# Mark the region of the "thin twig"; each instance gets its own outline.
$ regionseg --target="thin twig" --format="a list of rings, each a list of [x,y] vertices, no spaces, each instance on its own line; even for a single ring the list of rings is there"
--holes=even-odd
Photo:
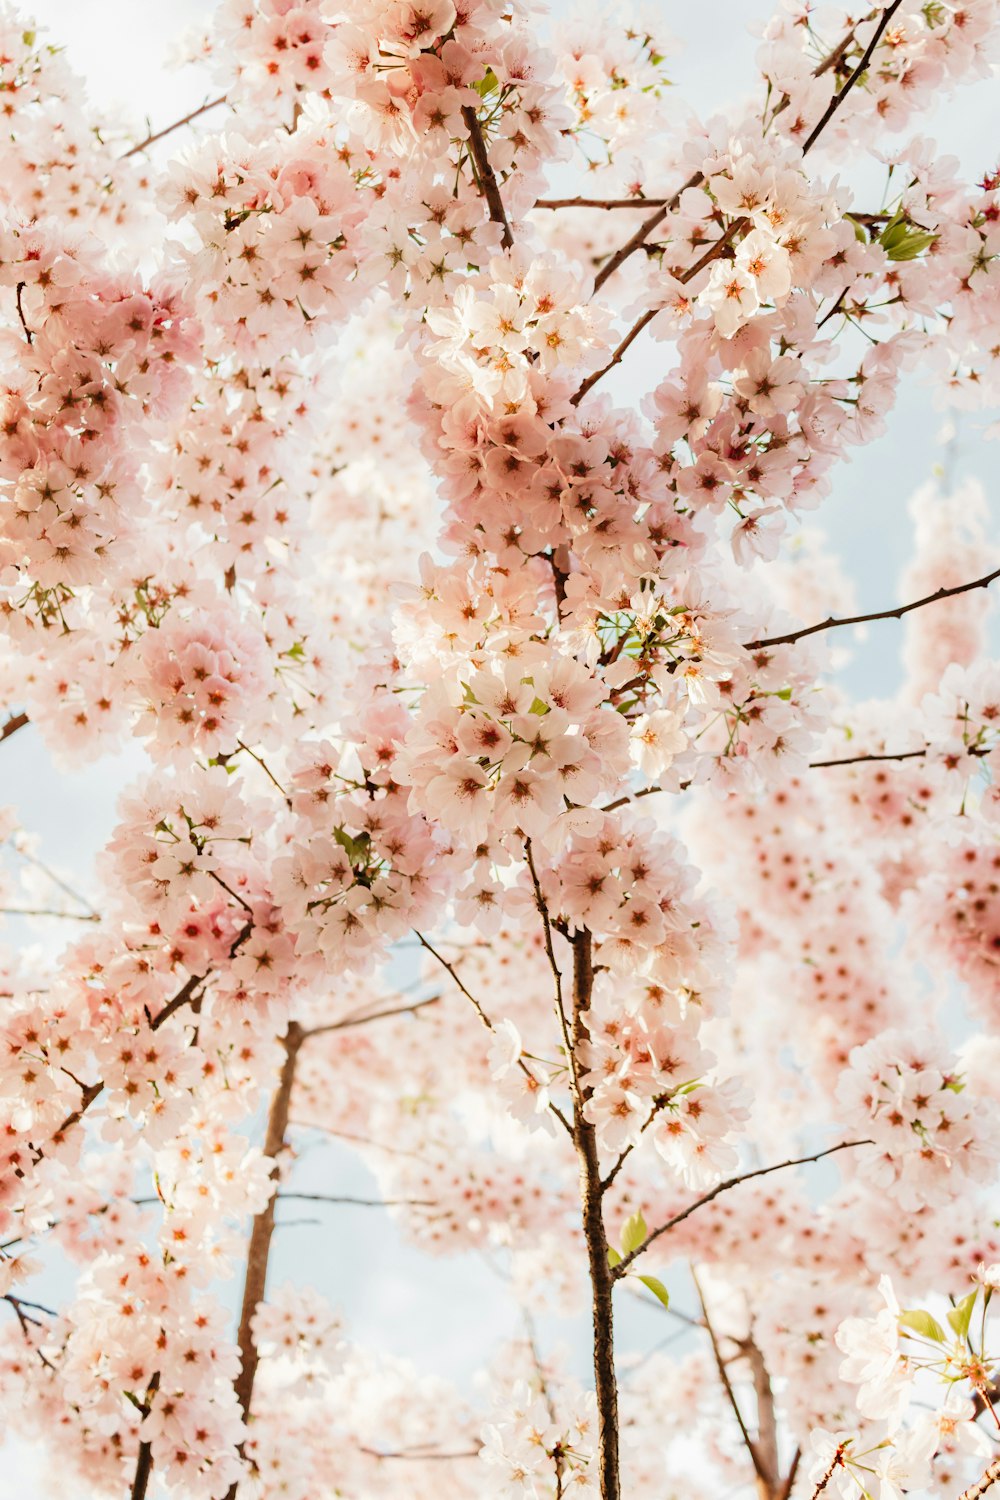
[[[571,405],[578,405],[585,395],[612,369],[620,363],[624,354],[639,335],[657,315],[662,308],[655,306],[641,316],[615,350],[607,363],[588,377],[571,398]],[[747,227],[749,220],[743,217],[732,222],[727,228],[690,267],[676,279],[682,284],[687,284],[726,249],[737,234]]]
[[[491,1033],[495,1033],[496,1028],[480,1003],[467,988],[455,969],[430,943],[420,932],[414,929],[415,935],[421,944],[442,966],[448,973],[461,992],[471,1003],[482,1022]],[[547,1108],[560,1123],[572,1139],[574,1138],[572,1125],[555,1102],[549,1101]],[[536,1085],[538,1081],[520,1057],[517,1062],[522,1072]]]
[[[766,1483],[768,1477],[759,1455],[756,1445],[751,1437],[741,1410],[727,1370],[726,1364],[722,1357],[717,1337],[708,1314],[707,1303],[693,1264],[688,1269],[701,1305],[704,1322],[708,1335],[721,1384],[735,1416],[742,1440],[751,1458],[756,1475],[762,1483]]]
[[[647,209],[667,206],[671,199],[636,197],[620,199],[600,199],[580,197],[562,199],[537,199],[533,206],[534,209],[557,210],[576,208],[592,208],[606,210],[629,209]]]
[[[65,912],[53,909],[41,908],[28,908],[0,907],[0,914],[4,915],[58,918],[92,923],[101,921],[99,915],[95,913],[83,913]]]
[[[205,103],[193,110],[188,114],[157,132],[149,134],[145,139],[127,150],[118,159],[124,160],[143,151],[151,145],[209,111],[226,102],[226,95],[221,95],[215,99]]]
[[[22,295],[27,283],[23,282],[17,282],[16,291],[16,305],[19,319],[27,341],[29,345],[33,344],[33,333],[26,321],[23,309]]]
[[[435,995],[406,1006],[384,1009],[364,1014],[354,1014],[339,1021],[307,1029],[305,1038],[311,1038],[332,1032],[364,1025],[379,1019],[405,1015],[419,1011],[428,1006],[438,1003],[442,997]]]
[[[755,1169],[723,1181],[679,1213],[648,1234],[642,1244],[621,1259],[614,1268],[612,1275],[615,1280],[624,1276],[631,1265],[654,1241],[720,1195],[743,1182],[795,1166],[813,1163],[843,1150],[874,1144],[867,1138],[839,1143],[814,1154]]]
[[[890,619],[898,619],[913,611],[948,598],[954,597],[979,588],[986,588],[1000,576],[1000,567],[985,575],[966,583],[949,588],[941,588],[928,595],[895,608],[849,617],[836,618],[832,616],[818,623],[779,636],[744,642],[744,650],[757,650],[796,642],[814,634],[832,629]]]
[[[902,0],[892,0],[891,4],[887,6],[858,64],[838,93],[833,96],[823,115],[806,140],[802,148],[802,155],[806,155],[867,68],[875,50],[891,18],[900,7]]]

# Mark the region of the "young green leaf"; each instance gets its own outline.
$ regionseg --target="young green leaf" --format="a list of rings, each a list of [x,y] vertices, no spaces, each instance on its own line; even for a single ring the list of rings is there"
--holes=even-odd
[[[964,1339],[967,1335],[978,1290],[973,1290],[947,1313],[948,1321],[958,1338]]]
[[[641,1211],[637,1211],[626,1221],[621,1233],[620,1244],[623,1255],[627,1255],[641,1246],[646,1238],[647,1230],[646,1224]]]
[[[639,1280],[654,1294],[664,1307],[669,1307],[669,1293],[663,1284],[658,1278],[644,1274],[637,1276]]]
[[[944,1343],[946,1336],[939,1323],[926,1311],[919,1309],[914,1309],[901,1312],[899,1319],[900,1326],[939,1343]]]
[[[622,1258],[621,1254],[613,1248],[609,1247],[607,1253],[609,1266],[613,1269],[621,1262]]]

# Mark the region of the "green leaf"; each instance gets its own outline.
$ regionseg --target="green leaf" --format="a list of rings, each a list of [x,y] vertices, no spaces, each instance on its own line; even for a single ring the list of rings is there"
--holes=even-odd
[[[621,1233],[620,1242],[622,1253],[626,1255],[639,1248],[646,1239],[647,1227],[641,1211],[637,1211],[626,1221]]]
[[[973,1290],[952,1309],[947,1313],[948,1321],[959,1339],[964,1339],[967,1335],[978,1290]]]
[[[863,225],[849,213],[844,216],[853,226],[856,239],[863,244],[867,244],[868,240]]]
[[[498,79],[492,68],[489,67],[484,77],[471,85],[479,95],[483,98],[498,88]]]
[[[621,1262],[622,1258],[621,1254],[613,1248],[609,1247],[607,1253],[609,1266],[613,1269]]]
[[[669,1293],[663,1284],[658,1278],[647,1275],[638,1275],[638,1279],[654,1294],[664,1307],[669,1307]]]
[[[919,1335],[940,1343],[945,1343],[946,1336],[939,1323],[926,1311],[919,1309],[915,1309],[902,1312],[899,1316],[899,1323],[902,1328],[909,1329]]]

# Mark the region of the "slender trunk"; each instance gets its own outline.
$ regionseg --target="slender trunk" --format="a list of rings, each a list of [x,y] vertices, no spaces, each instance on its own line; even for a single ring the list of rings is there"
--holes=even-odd
[[[152,1450],[150,1441],[142,1441],[139,1446],[130,1500],[145,1500],[149,1481],[153,1467]],[[153,1376],[147,1389],[146,1400],[141,1409],[143,1416],[148,1415],[151,1408],[152,1398],[159,1387],[160,1375],[157,1371]]]
[[[241,1368],[234,1386],[244,1420],[249,1418],[259,1356],[252,1334],[251,1323],[259,1305],[264,1300],[270,1247],[273,1234],[277,1193],[274,1192],[263,1210],[254,1218],[248,1246],[244,1290],[238,1336]],[[287,1130],[297,1057],[306,1033],[297,1023],[291,1021],[283,1041],[285,1055],[278,1083],[270,1103],[263,1153],[274,1161],[283,1148]],[[239,1484],[233,1484],[226,1500],[235,1500]],[[272,1169],[272,1177],[276,1177],[278,1169],[276,1164]]]
[[[574,1138],[579,1159],[583,1227],[587,1246],[592,1291],[594,1372],[598,1415],[598,1460],[601,1500],[620,1500],[618,1411],[613,1332],[612,1280],[602,1208],[602,1188],[595,1128],[583,1118],[583,1106],[590,1094],[583,1089],[574,1104]],[[573,1048],[587,1037],[587,1016],[593,987],[592,938],[587,930],[573,937]]]

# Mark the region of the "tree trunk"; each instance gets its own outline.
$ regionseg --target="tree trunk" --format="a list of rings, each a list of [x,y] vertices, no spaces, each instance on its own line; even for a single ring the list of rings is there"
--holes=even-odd
[[[249,1418],[259,1356],[252,1334],[251,1324],[258,1306],[264,1299],[270,1248],[273,1233],[277,1194],[276,1190],[262,1211],[254,1218],[248,1246],[244,1290],[238,1336],[241,1370],[234,1386],[244,1420]],[[306,1033],[297,1023],[291,1021],[283,1041],[285,1056],[277,1086],[271,1100],[264,1145],[264,1155],[276,1159],[285,1144],[297,1058]],[[226,1500],[235,1500],[239,1484],[233,1484]],[[276,1162],[271,1175],[277,1178],[278,1168]]]
[[[583,1107],[590,1094],[584,1089],[574,1101],[574,1138],[579,1160],[583,1227],[586,1240],[592,1291],[593,1351],[598,1420],[598,1462],[601,1500],[620,1500],[618,1407],[613,1334],[612,1278],[602,1208],[603,1195],[595,1128],[583,1118]],[[584,930],[573,937],[573,1049],[588,1036],[586,1014],[590,1005],[593,983],[591,934]]]

